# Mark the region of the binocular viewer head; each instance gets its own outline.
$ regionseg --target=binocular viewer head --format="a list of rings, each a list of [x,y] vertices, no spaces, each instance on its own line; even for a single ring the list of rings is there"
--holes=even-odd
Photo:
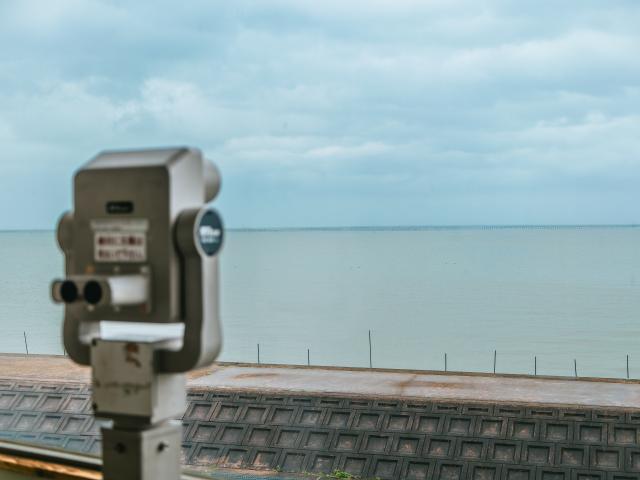
[[[77,171],[74,180],[73,210],[64,214],[58,225],[58,242],[65,256],[66,277],[53,281],[51,288],[52,299],[65,305],[64,345],[71,358],[81,364],[90,364],[89,344],[99,335],[99,322],[106,321],[161,323],[184,323],[184,337],[181,350],[161,352],[158,369],[165,372],[181,372],[212,363],[221,348],[221,332],[218,314],[218,253],[222,245],[224,234],[222,222],[216,211],[206,206],[220,191],[220,177],[215,166],[204,158],[199,150],[188,148],[102,152]]]

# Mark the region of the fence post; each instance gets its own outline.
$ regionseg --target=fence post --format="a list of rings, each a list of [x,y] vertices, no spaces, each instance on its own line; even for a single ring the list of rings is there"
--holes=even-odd
[[[308,366],[310,366],[310,349],[307,349],[307,356]]]
[[[577,372],[577,361],[578,360],[574,359],[574,374],[576,378],[578,377]]]
[[[537,356],[534,356],[534,376],[537,376]]]
[[[370,368],[372,368],[372,346],[371,335],[371,331],[370,329],[368,333],[369,343],[369,358]]]
[[[447,369],[447,354],[445,351],[444,356],[444,370],[446,373]]]
[[[493,373],[496,374],[496,368],[497,354],[497,350],[494,350],[494,354],[493,369]]]
[[[626,358],[626,378],[628,379],[630,378],[629,369],[629,356],[627,353]]]
[[[260,346],[258,342],[257,347],[257,359],[259,365],[260,363]]]
[[[27,356],[29,353],[28,345],[27,340],[26,331],[23,331],[25,346]]]

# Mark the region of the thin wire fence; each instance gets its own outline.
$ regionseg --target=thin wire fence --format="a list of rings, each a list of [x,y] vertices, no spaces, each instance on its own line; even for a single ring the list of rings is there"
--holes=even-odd
[[[12,354],[41,355],[68,355],[60,341],[59,352],[53,352],[48,348],[44,351],[39,351],[34,347],[32,339],[36,336],[30,335],[27,331],[23,331],[21,336],[22,344],[20,348],[12,351],[1,353]],[[375,362],[374,349],[374,338],[370,329],[367,333],[368,347],[368,364],[369,368],[374,368],[374,362],[378,368],[385,368],[384,361]],[[621,368],[626,374],[615,377],[606,377],[604,378],[632,379],[630,364],[631,354],[626,354],[621,360]],[[486,373],[492,373],[498,375],[502,373],[507,373],[512,374],[515,372],[500,372],[500,356],[498,350],[494,348],[492,358],[492,370],[487,369]],[[572,367],[572,375],[568,374],[564,376],[578,378],[592,377],[593,375],[584,374],[579,370],[578,359],[573,357],[571,368]],[[532,368],[531,371],[523,371],[518,373],[525,375],[531,375],[535,376],[539,375],[539,360],[538,355],[533,355],[531,364]],[[443,352],[441,368],[432,368],[428,370],[448,372],[452,371],[449,369],[450,352]],[[257,364],[264,364],[264,356],[261,351],[261,345],[259,341],[256,345],[256,355],[255,360]],[[311,347],[306,347],[306,366],[312,366],[311,357]],[[349,365],[329,365],[313,364],[313,366],[338,366],[349,367]],[[457,370],[460,372],[470,372],[471,370],[464,370]],[[255,359],[244,359],[244,361],[251,362]],[[281,363],[268,361],[265,363]]]

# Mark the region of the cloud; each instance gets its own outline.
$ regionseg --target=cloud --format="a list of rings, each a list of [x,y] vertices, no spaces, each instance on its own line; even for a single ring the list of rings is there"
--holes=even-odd
[[[0,192],[0,205],[17,204],[19,208],[0,207],[0,227],[51,225],[50,215],[67,207],[69,179],[74,169],[100,149],[175,144],[196,144],[221,165],[226,182],[220,205],[230,213],[231,226],[305,225],[387,223],[616,223],[639,220],[632,205],[639,200],[636,186],[640,176],[640,82],[640,31],[640,8],[635,2],[540,2],[534,7],[506,2],[375,0],[363,2],[289,0],[221,2],[197,1],[178,6],[171,2],[41,1],[0,3],[0,138],[5,146],[0,173],[9,184],[39,184],[37,193],[22,189]]]

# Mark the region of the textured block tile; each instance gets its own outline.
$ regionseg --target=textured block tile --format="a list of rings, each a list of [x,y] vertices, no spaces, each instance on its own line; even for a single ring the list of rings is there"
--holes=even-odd
[[[465,463],[452,462],[444,461],[446,462],[439,461],[435,467],[435,478],[442,480],[462,480],[465,476]]]
[[[192,402],[188,407],[184,417],[185,419],[202,420],[208,420],[211,415],[213,408],[213,404],[210,402]]]
[[[329,412],[325,417],[325,426],[333,428],[340,429],[349,428],[352,416],[352,412],[343,410],[335,410]]]
[[[250,427],[247,433],[245,444],[250,446],[265,447],[270,445],[271,438],[274,432],[271,428],[259,427]]]
[[[259,449],[254,452],[250,461],[251,467],[257,469],[271,469],[275,468],[278,463],[278,457],[279,453],[277,450],[269,449]]]
[[[13,422],[14,422],[14,417],[18,414],[16,414],[9,412],[0,412],[0,429],[8,429]]]
[[[561,409],[558,413],[558,418],[563,420],[580,421],[588,421],[592,420],[592,412],[588,410],[584,409]]]
[[[611,410],[607,410],[603,411],[593,411],[593,421],[616,422],[625,422],[625,414],[622,412],[618,412]]]
[[[553,408],[538,407],[526,408],[525,416],[533,418],[542,419],[551,419],[558,418],[559,414],[557,410]]]
[[[389,457],[374,457],[371,471],[372,477],[383,480],[392,480],[399,477],[401,466],[401,460]]]
[[[42,398],[36,408],[39,411],[49,411],[54,412],[59,410],[66,398],[62,395],[46,394]]]
[[[601,443],[607,440],[607,426],[604,422],[600,424],[580,422],[576,424],[576,429],[575,440],[579,442],[588,443]]]
[[[429,438],[425,443],[424,454],[428,456],[443,457],[452,455],[454,451],[455,445],[455,440],[446,438]]]
[[[268,410],[266,406],[248,405],[242,413],[241,420],[243,422],[251,424],[259,424],[264,423]]]
[[[0,409],[5,410],[6,410],[10,409],[12,405],[15,401],[18,395],[17,393],[11,392],[3,392],[1,393],[0,394]]]
[[[546,441],[557,442],[565,442],[573,440],[572,429],[573,425],[567,422],[542,422],[542,439]]]
[[[218,445],[204,444],[199,444],[196,448],[192,458],[192,463],[198,465],[208,465],[210,466],[215,465],[221,460],[223,452],[223,448]]]
[[[483,437],[501,437],[505,436],[506,420],[497,416],[492,418],[479,418],[477,421],[477,434]]]
[[[520,452],[521,444],[515,442],[495,441],[490,444],[490,458],[497,462],[515,463],[520,461]]]
[[[200,401],[204,401],[208,400],[209,395],[207,391],[201,391],[189,390],[191,391],[187,391],[187,401],[189,402]]]
[[[414,460],[409,460],[405,461],[405,464],[403,476],[406,480],[425,480],[433,478],[433,471],[435,463],[431,461],[424,459],[418,459]]]
[[[344,455],[341,460],[339,465],[339,469],[352,475],[358,477],[363,477],[367,472],[369,468],[369,464],[370,458],[366,456],[360,455]]]
[[[298,418],[297,423],[303,426],[309,427],[312,426],[317,426],[321,425],[322,421],[322,415],[323,411],[319,409],[314,409],[302,408]]]
[[[438,413],[450,415],[456,415],[461,413],[462,409],[462,405],[458,404],[438,403],[434,403],[432,406],[432,410],[434,413]]]
[[[378,430],[380,424],[382,419],[382,414],[378,413],[370,412],[358,412],[355,418],[353,428],[357,429],[366,430]]]
[[[238,393],[233,397],[236,402],[245,403],[251,403],[255,402],[259,399],[259,395],[255,394],[243,393]]]
[[[229,447],[224,453],[220,461],[220,465],[227,467],[234,468],[232,467],[238,468],[246,465],[248,458],[249,450],[245,448]]]
[[[631,425],[609,425],[609,444],[627,446],[638,446],[638,427]]]
[[[510,419],[508,423],[508,437],[517,440],[522,440],[533,441],[538,439],[539,429],[539,425],[537,421],[525,419]]]
[[[100,455],[102,450],[102,444],[100,439],[99,438],[95,438],[91,444],[89,448],[88,453],[94,455]]]
[[[326,398],[320,398],[318,402],[318,405],[322,407],[326,407],[337,408],[342,407],[345,403],[343,399],[337,398],[328,398],[324,397]]]
[[[416,419],[414,423],[414,430],[418,432],[427,434],[442,433],[442,429],[443,417],[432,415],[419,415]]]
[[[421,451],[424,441],[424,437],[420,436],[397,434],[393,440],[392,453],[395,455],[410,455],[415,456]]]
[[[554,444],[535,444],[529,443],[523,445],[523,449],[521,457],[523,463],[539,465],[550,465],[554,464],[555,452],[555,448]]]
[[[496,405],[494,410],[495,412],[495,416],[504,417],[521,417],[526,416],[527,413],[524,407],[516,406],[510,406]]]
[[[280,466],[283,471],[288,472],[302,472],[304,468],[305,461],[307,457],[307,454],[299,452],[294,452],[290,451],[288,452],[284,452],[282,458]]]
[[[180,460],[182,464],[193,464],[194,461],[193,456],[196,446],[190,442],[182,442],[181,446],[180,455]]]
[[[216,391],[212,391],[207,395],[206,400],[210,401],[211,402],[218,402],[229,401],[233,399],[234,395],[231,393],[227,393]]]
[[[385,420],[383,424],[383,428],[388,431],[400,431],[405,432],[411,429],[411,425],[413,420],[413,416],[409,414],[395,413],[397,414],[388,414],[385,418]]]
[[[640,476],[639,474],[627,473],[613,472],[609,472],[607,475],[607,480],[640,480]]]
[[[220,427],[220,431],[218,435],[218,442],[226,444],[231,444],[240,445],[244,436],[247,427],[241,426],[229,425],[225,425]]]
[[[448,435],[462,435],[467,436],[473,431],[473,427],[474,417],[450,416],[447,420],[444,433]]]
[[[304,406],[310,406],[314,405],[317,401],[317,399],[316,398],[306,397],[288,397],[288,402],[293,405]]]
[[[18,418],[14,425],[14,429],[18,430],[29,431],[33,431],[38,420],[39,414],[35,413],[21,413]]]
[[[367,409],[371,408],[373,402],[369,400],[361,399],[349,399],[347,403],[346,407],[352,409]]]
[[[195,422],[195,423],[191,430],[188,438],[190,441],[197,442],[207,443],[212,441],[215,437],[218,430],[218,425],[211,423],[199,422]]]
[[[375,434],[366,434],[364,438],[364,443],[363,452],[370,454],[378,454],[376,455],[387,453],[388,449],[390,448],[391,436],[387,435]]]
[[[517,465],[519,466],[504,465],[502,473],[502,480],[535,480],[536,474],[535,468],[523,466]]]
[[[624,452],[623,448],[611,447],[593,446],[590,447],[591,453],[590,463],[592,467],[607,470],[616,470],[621,469],[624,459]]]
[[[74,413],[80,413],[84,412],[89,403],[89,399],[87,397],[78,395],[68,395],[60,410],[63,412]]]
[[[273,445],[282,448],[287,448],[289,449],[298,447],[301,441],[303,430],[295,428],[291,428],[279,427],[276,431],[274,436]]]
[[[335,469],[335,467],[337,456],[332,454],[322,454],[315,453],[311,457],[308,463],[308,471],[313,473],[324,474],[332,473]]]
[[[606,472],[600,472],[592,470],[577,470],[572,472],[572,480],[606,480]]]
[[[640,449],[633,449],[630,448],[626,449],[625,462],[625,466],[627,471],[632,472],[640,472]]]
[[[463,439],[459,441],[459,444],[457,456],[463,459],[478,460],[482,459],[485,455],[486,449],[486,445],[483,441],[479,440],[469,439]]]
[[[405,409],[414,412],[419,413],[423,413],[430,412],[431,410],[431,404],[427,403],[426,403],[409,402],[405,404]]]
[[[42,434],[38,439],[40,443],[51,446],[57,448],[62,448],[66,441],[66,437],[61,435],[51,434]]]
[[[492,405],[488,404],[481,405],[480,403],[476,405],[467,405],[463,406],[462,413],[465,414],[477,415],[488,416],[494,416],[494,409]]]
[[[286,403],[286,398],[282,396],[264,395],[262,398],[262,403],[265,404],[279,404],[281,405]]]
[[[331,440],[331,431],[326,431],[308,430],[305,435],[302,446],[304,449],[319,450],[323,450],[328,448]]]
[[[221,403],[214,412],[212,416],[216,421],[223,422],[232,422],[236,421],[239,415],[240,411],[240,407],[237,405],[225,403]],[[195,417],[202,420],[206,419],[206,417]]]
[[[269,421],[273,424],[288,424],[292,423],[296,410],[290,407],[275,407],[273,410]]]
[[[467,468],[468,472],[468,478],[471,480],[500,480],[501,476],[501,465],[497,464],[492,464],[488,463],[482,464],[470,463]]]
[[[89,444],[92,439],[89,437],[82,437],[65,437],[66,441],[64,444],[64,449],[76,452],[84,452],[87,448]]]
[[[80,434],[84,432],[85,428],[89,422],[90,418],[86,416],[79,416],[73,415],[64,417],[63,421],[59,429],[59,432],[67,435]]]
[[[557,464],[561,466],[570,467],[580,467],[588,464],[588,452],[587,447],[583,447],[576,445],[558,445],[556,452]]]
[[[355,452],[359,450],[360,443],[362,435],[354,432],[336,432],[335,436],[334,445],[334,450],[338,451],[351,452]]]
[[[12,409],[19,410],[34,410],[37,404],[41,398],[41,395],[37,394],[32,394],[24,393],[19,395],[17,400]]]
[[[62,424],[63,418],[62,414],[43,414],[40,418],[35,427],[34,426],[35,430],[43,432],[55,432],[59,427]]]
[[[571,471],[568,469],[559,469],[543,468],[538,471],[538,480],[570,480],[571,475]]]

